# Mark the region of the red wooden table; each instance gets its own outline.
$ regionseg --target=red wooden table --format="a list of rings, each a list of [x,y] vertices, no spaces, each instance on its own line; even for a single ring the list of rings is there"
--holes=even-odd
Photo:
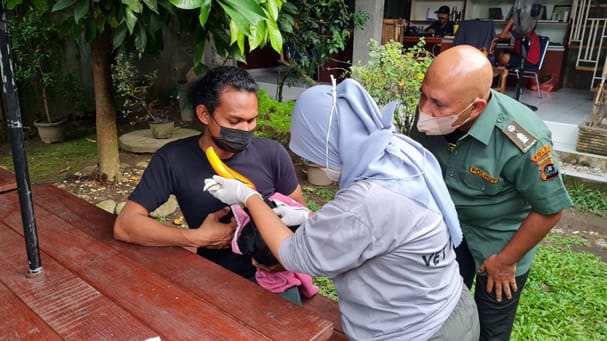
[[[33,197],[43,272],[30,278],[26,277],[27,261],[17,190],[0,194],[0,313],[0,333],[3,339],[76,339],[80,340],[135,339],[139,340],[159,336],[162,340],[179,339],[222,339],[307,340],[346,339],[339,331],[333,332],[333,324],[340,328],[337,305],[323,297],[317,297],[307,302],[305,308],[293,304],[269,292],[221,267],[180,247],[143,247],[117,241],[112,238],[112,227],[115,216],[53,186],[33,187]]]

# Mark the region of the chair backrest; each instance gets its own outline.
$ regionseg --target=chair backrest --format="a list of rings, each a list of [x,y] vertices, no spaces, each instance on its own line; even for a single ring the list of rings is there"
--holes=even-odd
[[[492,20],[485,20],[475,19],[473,20],[467,20],[461,21],[453,42],[453,46],[464,44],[472,45],[480,49],[485,49],[490,52],[492,42],[495,35],[495,28]]]
[[[538,36],[540,44],[540,58],[538,63],[536,67],[528,68],[524,68],[523,71],[530,72],[536,72],[540,70],[542,66],[549,44],[550,39],[546,36],[540,36],[542,35]]]

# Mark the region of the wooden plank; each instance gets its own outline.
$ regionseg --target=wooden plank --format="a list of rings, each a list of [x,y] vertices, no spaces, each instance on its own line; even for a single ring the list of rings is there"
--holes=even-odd
[[[113,239],[112,228],[115,216],[100,209],[66,192],[51,186],[34,188],[34,200],[37,206],[52,212],[90,235],[95,239],[101,241],[129,259],[137,262],[145,268],[158,274],[211,304],[244,323],[257,329],[262,333],[280,339],[326,339],[332,334],[332,324],[316,314],[300,308],[278,296],[270,293],[251,282],[219,266],[180,247],[145,247],[119,242]]]
[[[45,230],[57,224],[50,221],[60,216],[63,224],[69,223],[69,227],[52,228],[53,232],[45,235],[54,247],[74,248],[74,244],[95,248],[87,250],[87,254],[99,255],[104,253],[113,255],[116,263],[130,262],[147,272],[149,276],[155,276],[166,280],[167,289],[195,295],[207,306],[206,310],[215,309],[214,315],[231,316],[233,320],[245,325],[260,332],[255,336],[269,335],[277,339],[327,339],[332,331],[330,322],[260,288],[256,285],[208,261],[181,248],[167,248],[143,247],[115,241],[112,236],[112,227],[115,216],[52,186],[35,187],[33,196],[38,220],[44,219]],[[11,213],[11,209],[0,200],[0,215],[5,214],[4,220],[15,226],[19,216]],[[103,272],[120,273],[119,265],[98,264],[100,256],[94,258],[95,266],[103,268]],[[103,288],[115,286],[116,279],[112,278],[110,283],[96,283],[98,290],[104,292]],[[87,257],[82,249],[75,253],[71,249],[66,256],[72,258]],[[202,312],[197,311],[198,321],[213,320],[215,316],[204,317]],[[211,329],[216,328],[218,335],[229,335],[229,332],[209,325]],[[182,330],[184,321],[172,321],[172,325],[179,325]],[[126,308],[138,317],[142,312],[133,312],[137,307]],[[88,275],[82,269],[73,269],[84,277]],[[125,279],[127,283],[137,283],[136,278]],[[168,323],[163,321],[152,321],[151,325]],[[128,297],[114,297],[114,299],[128,300]],[[69,242],[62,242],[62,238],[68,237]],[[87,233],[88,239],[78,235]],[[79,241],[72,240],[74,235],[78,236]],[[121,305],[128,306],[128,302],[121,301]],[[87,245],[96,240],[98,245]],[[241,298],[237,293],[243,293]],[[139,317],[147,321],[146,317]]]
[[[16,180],[15,175],[7,170],[7,169],[0,167],[0,193],[9,191],[13,190],[17,188],[17,184]]]
[[[164,339],[220,339],[228,337],[236,339],[264,340],[268,338],[238,321],[207,302],[198,299],[174,284],[122,255],[39,206],[36,206],[36,216],[41,250],[48,254],[104,295],[110,298],[127,311],[151,327]],[[8,205],[0,205],[4,223],[16,232],[21,234],[18,210],[6,211]],[[7,197],[16,193],[8,193],[0,197],[4,204]]]
[[[0,247],[3,251],[0,260],[0,289],[1,303],[0,314],[0,334],[10,339],[67,340],[143,339],[156,336],[156,333],[85,282],[66,269],[46,254],[41,254],[44,264],[43,272],[33,277],[26,277],[27,261],[23,238],[0,222]]]
[[[329,298],[321,295],[317,295],[311,298],[303,300],[303,304],[306,309],[311,311],[323,318],[328,320],[333,323],[334,332],[330,339],[331,340],[348,340],[347,336],[344,334],[341,323],[341,316],[337,302]]]
[[[11,291],[4,284],[0,283],[0,339],[5,340],[62,340],[59,336],[41,319]]]

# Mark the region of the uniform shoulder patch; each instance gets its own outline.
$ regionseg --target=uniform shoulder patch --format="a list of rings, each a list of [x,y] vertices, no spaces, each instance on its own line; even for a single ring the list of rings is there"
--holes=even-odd
[[[505,126],[502,131],[524,154],[538,141],[537,138],[530,133],[522,127],[515,121],[512,121]]]

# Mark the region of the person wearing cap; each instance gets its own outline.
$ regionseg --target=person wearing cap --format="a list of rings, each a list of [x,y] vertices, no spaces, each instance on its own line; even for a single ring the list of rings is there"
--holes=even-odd
[[[481,340],[509,341],[521,293],[525,285],[538,244],[560,219],[565,209],[573,205],[560,175],[556,152],[553,147],[550,131],[541,119],[523,104],[508,96],[491,89],[493,70],[489,59],[478,49],[469,45],[459,45],[443,51],[431,62],[420,89],[419,112],[411,136],[431,151],[440,162],[447,187],[456,206],[464,235],[464,241],[456,250],[461,273],[467,286],[471,287],[476,277],[475,295],[481,326]]]
[[[439,37],[450,36],[454,35],[454,22],[450,20],[450,10],[448,6],[442,6],[435,12],[437,15],[437,20],[425,29],[425,32],[433,35]]]
[[[393,131],[393,104],[381,112],[366,90],[356,80],[346,79],[339,86],[319,85],[309,88],[298,97],[292,115],[290,149],[296,154],[321,166],[330,178],[339,183],[339,189],[334,198],[312,215],[288,208],[271,210],[263,201],[258,193],[240,182],[215,176],[205,181],[205,189],[226,204],[240,203],[246,205],[268,247],[287,270],[330,277],[335,284],[344,332],[353,340],[478,340],[478,315],[471,294],[464,284],[455,259],[454,246],[459,245],[462,237],[454,206],[441,176],[437,160],[418,143]],[[282,221],[301,224],[294,234]]]

